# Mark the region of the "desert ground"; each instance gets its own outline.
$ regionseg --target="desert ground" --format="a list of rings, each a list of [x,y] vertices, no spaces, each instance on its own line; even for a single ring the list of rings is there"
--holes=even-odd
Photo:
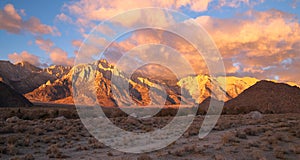
[[[300,159],[300,114],[271,114],[255,115],[251,114],[229,115],[222,115],[217,124],[209,135],[203,139],[199,139],[198,132],[204,118],[204,115],[197,115],[192,124],[182,137],[167,147],[153,152],[141,154],[134,154],[124,153],[110,148],[101,143],[90,134],[85,128],[78,117],[74,107],[66,106],[57,107],[53,106],[44,107],[38,106],[30,108],[0,108],[1,112],[0,131],[0,159],[22,159],[26,160],[37,159],[96,159],[129,160],[134,159],[141,160],[162,159],[160,160],[179,159],[189,160],[208,159],[224,160],[227,159],[243,159],[247,160],[256,159]],[[170,121],[171,116],[160,116],[151,118],[146,121],[142,121],[136,120],[131,117],[121,117],[109,118],[112,122],[129,131],[135,131],[139,130],[145,132],[162,127]]]

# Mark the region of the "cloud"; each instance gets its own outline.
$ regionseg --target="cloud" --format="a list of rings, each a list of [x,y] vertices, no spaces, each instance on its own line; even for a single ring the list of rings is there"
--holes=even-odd
[[[250,10],[233,18],[223,19],[205,16],[194,19],[203,26],[210,34],[218,47],[223,58],[227,74],[238,76],[251,76],[263,79],[279,77],[280,81],[296,81],[295,76],[300,80],[300,75],[295,73],[299,72],[299,65],[300,53],[300,26],[295,15],[276,10],[260,11],[262,12]],[[127,39],[118,43],[117,48],[124,53],[140,45],[147,44],[163,44],[172,47],[184,55],[186,59],[190,62],[197,73],[207,74],[207,69],[205,63],[200,55],[195,53],[196,51],[194,47],[183,39],[177,36],[167,32],[153,29],[145,29],[133,32],[131,36]],[[289,64],[283,62],[288,59]],[[116,54],[115,58],[122,55]]]
[[[83,41],[77,40],[73,40],[72,43],[72,45],[78,48],[81,46],[82,42]]]
[[[50,39],[45,40],[45,39],[39,37],[37,38],[36,38],[35,42],[40,48],[41,49],[47,52],[51,52],[50,51],[54,44]]]
[[[71,18],[72,17],[70,17],[63,13],[60,13],[62,14],[57,15],[55,19],[59,21],[70,23],[74,23],[73,22]]]
[[[60,65],[73,66],[74,62],[74,58],[70,58],[68,57],[68,53],[63,50],[60,48],[53,48],[52,50],[51,48],[50,54],[50,58],[53,64],[58,65]]]
[[[252,7],[259,4],[264,2],[264,0],[219,0],[218,2],[218,6],[217,4],[216,8],[220,8],[225,6],[229,7],[236,8],[240,7],[242,5],[246,5]]]
[[[49,34],[56,35],[60,35],[60,33],[57,29],[56,27],[49,26],[41,23],[39,19],[32,17],[31,18],[27,20],[23,20],[19,13],[17,11],[12,4],[8,4],[6,5],[5,5],[3,10],[0,10],[0,28],[1,30],[5,30],[8,32],[16,34],[20,34],[22,31],[29,32],[36,35]],[[24,10],[20,10],[21,15],[22,14],[26,14]]]
[[[36,66],[41,66],[42,63],[41,62],[39,57],[35,55],[31,54],[26,51],[22,51],[21,53],[15,53],[17,52],[10,54],[8,54],[8,58],[13,62],[15,63],[19,62],[26,61]]]
[[[77,18],[76,19],[75,22],[84,28],[89,27],[95,27],[94,21],[102,21],[110,18],[126,11],[142,8],[151,7],[159,7],[180,10],[181,7],[188,7],[192,10],[198,12],[202,12],[207,10],[209,5],[212,0],[200,0],[202,1],[196,0],[168,0],[164,1],[160,0],[145,0],[141,1],[137,0],[133,1],[113,0],[108,1],[104,0],[81,0],[77,1],[73,1],[65,4],[63,8],[71,15]],[[131,23],[140,16],[136,14],[122,22],[126,22]],[[65,19],[65,17],[60,14],[59,17]],[[159,19],[162,17],[158,17]]]
[[[251,10],[230,19],[220,19],[207,16],[199,17],[195,20],[204,26],[208,31],[214,40],[224,58],[228,73],[240,76],[250,76],[257,77],[262,79],[276,77],[283,81],[294,81],[300,78],[300,74],[294,74],[299,71],[298,65],[296,60],[300,57],[299,53],[300,47],[299,43],[300,39],[300,27],[298,19],[295,15],[272,9],[267,11],[257,11]],[[290,59],[291,64],[288,65],[288,70],[286,64],[281,62],[286,59]]]

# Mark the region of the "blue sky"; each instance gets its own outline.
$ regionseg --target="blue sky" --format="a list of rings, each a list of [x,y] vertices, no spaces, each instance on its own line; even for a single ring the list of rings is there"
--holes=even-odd
[[[220,50],[221,53],[227,61],[225,63],[229,74],[240,76],[252,76],[260,78],[276,78],[286,81],[292,81],[297,78],[293,74],[297,69],[298,63],[294,64],[299,60],[298,45],[300,43],[297,36],[300,12],[299,8],[300,2],[296,0],[244,0],[222,1],[208,0],[206,4],[191,0],[183,4],[174,3],[167,4],[157,0],[141,3],[137,1],[128,5],[120,0],[105,1],[101,0],[92,1],[88,0],[69,1],[55,0],[49,0],[41,1],[35,0],[23,1],[13,0],[9,1],[5,0],[0,2],[0,8],[2,17],[0,27],[0,59],[14,62],[31,59],[34,64],[43,66],[54,64],[71,65],[80,44],[84,40],[95,25],[112,16],[128,10],[140,7],[163,7],[176,10],[185,14],[194,19],[198,19],[200,23],[208,23],[203,25],[212,36]],[[285,41],[290,47],[275,49],[270,49],[271,54],[266,55],[267,51],[259,55],[252,52],[260,52],[261,48],[256,47],[254,44],[259,40],[266,39],[260,32],[256,41],[248,40],[239,41],[230,38],[220,39],[232,34],[238,34],[226,30],[235,30],[242,32],[244,30],[250,31],[247,24],[254,26],[260,26],[262,30],[268,27],[268,23],[280,24],[291,28],[290,33],[285,30],[278,30],[278,41]],[[251,11],[255,20],[242,19],[240,15],[244,15]],[[264,46],[276,46],[276,39],[270,39],[269,43]],[[130,39],[131,33],[125,37],[120,38],[117,43]],[[240,48],[229,48],[225,46],[242,46],[247,45],[248,49]],[[38,39],[43,39],[44,48],[35,41]],[[253,62],[242,60],[245,55],[250,57]],[[29,20],[34,17],[40,21],[34,24]],[[288,69],[281,62],[291,62]],[[269,59],[264,63],[258,60],[262,58]],[[229,22],[233,23],[235,19],[237,24],[232,24],[228,27]],[[208,17],[208,21],[203,21],[204,19],[199,17]],[[273,15],[282,15],[281,19]],[[272,37],[276,32],[268,33]],[[286,39],[288,34],[292,40]],[[9,17],[9,12],[15,13]],[[221,36],[216,37],[217,31]],[[19,15],[22,20],[17,20]],[[251,43],[253,48],[249,47]],[[243,49],[243,53],[239,52]]]

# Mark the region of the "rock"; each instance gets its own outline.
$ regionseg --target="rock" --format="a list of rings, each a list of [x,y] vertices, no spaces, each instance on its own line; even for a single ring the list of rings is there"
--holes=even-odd
[[[260,119],[264,116],[258,111],[253,111],[248,114],[252,119]]]
[[[15,123],[21,120],[22,119],[17,118],[19,117],[14,116],[9,118],[8,119],[7,117],[6,122],[11,123]]]
[[[129,115],[133,117],[136,118],[137,116],[137,114],[136,113],[133,113]]]
[[[55,120],[65,120],[67,119],[63,116],[59,116],[61,117],[56,117]]]

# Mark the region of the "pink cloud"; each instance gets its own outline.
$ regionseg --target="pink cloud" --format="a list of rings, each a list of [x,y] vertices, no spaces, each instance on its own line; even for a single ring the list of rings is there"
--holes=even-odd
[[[72,45],[78,48],[81,46],[82,42],[83,41],[77,40],[73,40],[72,43]]]
[[[126,11],[142,8],[151,7],[160,7],[172,9],[179,9],[184,6],[189,6],[191,10],[199,12],[206,11],[209,5],[212,0],[176,0],[178,1],[170,0],[149,0],[137,1],[139,0],[134,1],[114,0],[107,1],[105,0],[81,0],[74,2],[67,3],[63,6],[68,12],[68,13],[76,18],[75,22],[79,25],[84,28],[90,28],[95,26],[94,21],[102,21],[110,18]],[[132,24],[139,15],[135,14],[130,18],[125,21],[121,21],[124,23],[126,22],[125,26]],[[159,12],[157,17],[158,19],[163,18]],[[60,17],[66,19],[60,15]],[[151,14],[156,14],[155,12]]]
[[[22,20],[21,16],[20,15],[17,11],[12,4],[9,4],[5,5],[3,10],[0,10],[0,28],[1,30],[5,30],[11,33],[18,34],[22,32],[23,31],[29,32],[36,35],[46,34],[59,35],[60,35],[60,32],[56,29],[58,28],[47,25],[41,23],[39,19],[32,17],[28,20]],[[23,16],[25,13],[25,11],[21,9],[20,12]]]
[[[251,76],[263,79],[270,78],[278,76],[281,81],[296,81],[300,79],[300,75],[295,73],[299,72],[299,67],[296,63],[300,57],[299,53],[300,27],[298,20],[295,15],[276,10],[272,10],[261,12],[251,10],[247,12],[238,16],[241,16],[231,19],[219,19],[207,16],[203,17],[199,17],[195,20],[206,28],[219,48],[221,53],[224,58],[228,73],[241,76]],[[286,59],[291,59],[291,64],[287,67],[280,62]],[[235,66],[232,64],[240,64]]]
[[[70,17],[63,13],[62,13],[56,16],[57,21],[58,20],[64,22],[72,23],[73,22],[71,18],[72,17]]]
[[[36,38],[35,42],[40,48],[41,49],[47,52],[51,52],[50,51],[54,44],[50,39],[45,40],[45,39],[39,37],[37,38]]]
[[[35,55],[31,54],[26,51],[22,51],[21,53],[15,53],[17,52],[10,54],[8,54],[8,58],[13,62],[15,63],[19,62],[26,61],[36,66],[41,66],[41,62],[39,57]]]
[[[53,64],[60,65],[72,66],[74,63],[74,58],[70,58],[68,57],[68,53],[63,50],[60,48],[53,48],[52,50],[51,48],[50,54],[50,58]]]

